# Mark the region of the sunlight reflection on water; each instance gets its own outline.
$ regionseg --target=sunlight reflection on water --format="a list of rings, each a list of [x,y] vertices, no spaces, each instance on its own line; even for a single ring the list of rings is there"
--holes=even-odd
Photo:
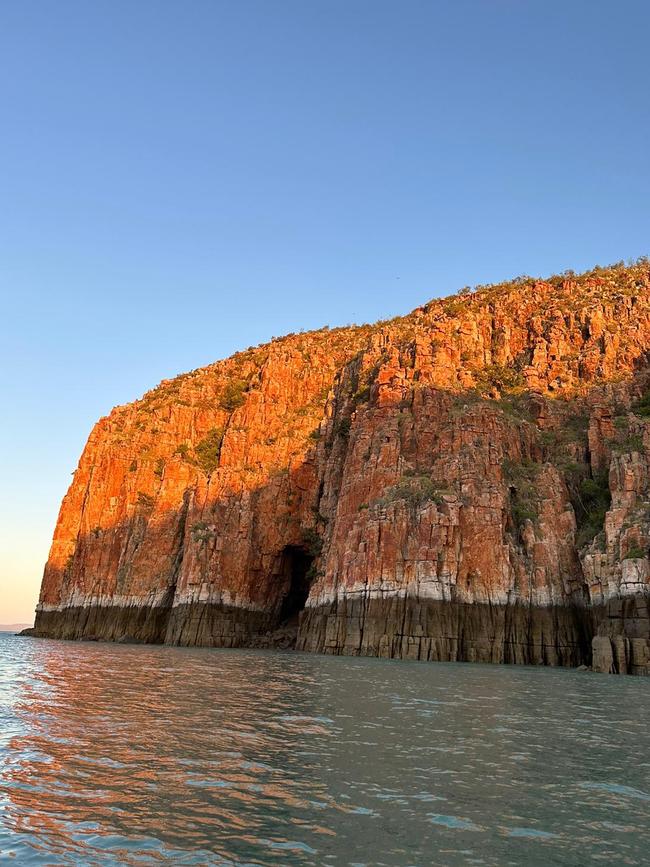
[[[571,865],[591,863],[642,865],[650,861],[650,682],[643,679],[593,676],[566,671],[488,666],[405,663],[251,651],[223,651],[40,641],[0,635],[0,862],[41,865],[277,865]]]

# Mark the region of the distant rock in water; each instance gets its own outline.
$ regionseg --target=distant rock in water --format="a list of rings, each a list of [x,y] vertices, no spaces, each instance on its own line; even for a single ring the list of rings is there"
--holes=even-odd
[[[28,632],[31,628],[31,624],[23,623],[16,623],[12,624],[0,624],[0,632],[12,632],[16,633],[21,632]]]
[[[524,278],[434,301],[390,322],[289,335],[162,383],[135,403],[117,408],[95,425],[62,505],[42,585],[35,630],[42,636],[217,646],[276,646],[328,653],[433,660],[461,660],[593,667],[597,670],[650,674],[650,264],[645,259],[631,266],[620,265],[543,280]]]

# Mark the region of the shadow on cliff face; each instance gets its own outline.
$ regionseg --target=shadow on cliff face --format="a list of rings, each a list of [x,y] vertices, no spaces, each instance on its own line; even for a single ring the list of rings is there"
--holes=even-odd
[[[78,539],[74,558],[63,569],[48,564],[48,579],[60,589],[60,609],[37,611],[34,635],[72,640],[132,642],[216,646],[295,646],[301,612],[305,608],[314,574],[315,553],[299,541],[307,534],[312,545],[315,531],[292,530],[279,542],[284,544],[269,558],[262,555],[262,545],[254,532],[249,541],[247,555],[238,566],[247,583],[238,585],[227,572],[223,581],[214,580],[221,570],[209,568],[219,541],[209,532],[195,530],[184,506],[143,522],[143,517],[103,530],[101,537],[96,530]],[[196,600],[182,574],[184,557],[188,557],[188,546],[192,546],[191,556],[205,559],[201,580],[211,584],[216,596],[242,595],[240,604]],[[101,554],[108,549],[121,551],[121,556],[114,560]],[[133,546],[134,528],[138,531],[137,545]]]

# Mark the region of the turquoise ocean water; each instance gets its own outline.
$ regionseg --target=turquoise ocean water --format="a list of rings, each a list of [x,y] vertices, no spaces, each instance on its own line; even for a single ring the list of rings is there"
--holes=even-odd
[[[0,863],[27,865],[357,865],[650,865],[650,679],[600,676],[560,670],[454,664],[427,664],[256,651],[229,651],[46,641],[0,635]]]

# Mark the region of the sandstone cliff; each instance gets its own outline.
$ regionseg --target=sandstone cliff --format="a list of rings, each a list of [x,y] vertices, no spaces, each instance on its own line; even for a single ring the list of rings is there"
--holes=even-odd
[[[391,322],[290,335],[163,383],[135,403],[115,409],[94,427],[60,511],[37,610],[37,635],[229,646],[281,644],[314,651],[437,660],[466,660],[564,665],[592,664],[601,670],[649,673],[650,496],[650,264],[644,261],[546,280],[523,279],[434,301]]]

